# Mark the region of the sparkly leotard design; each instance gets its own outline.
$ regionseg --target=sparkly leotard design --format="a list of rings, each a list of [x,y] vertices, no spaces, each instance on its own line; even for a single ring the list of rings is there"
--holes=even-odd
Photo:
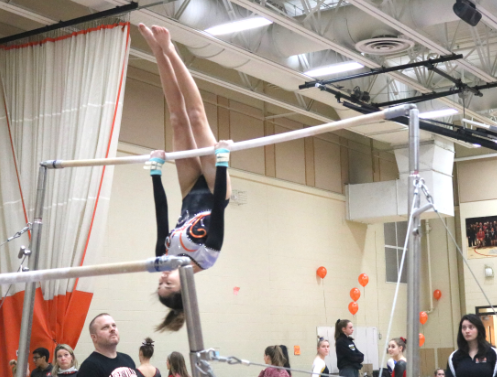
[[[226,194],[226,167],[218,166],[216,170],[216,177],[214,195],[210,191],[204,176],[200,176],[192,189],[183,200],[181,215],[174,229],[168,234],[167,207],[167,201],[160,177],[153,177],[154,189],[156,208],[158,237],[156,247],[156,255],[159,256],[164,254],[176,256],[186,256],[192,259],[201,269],[208,269],[214,265],[219,255],[223,240],[224,232],[224,210],[228,202],[225,198]]]

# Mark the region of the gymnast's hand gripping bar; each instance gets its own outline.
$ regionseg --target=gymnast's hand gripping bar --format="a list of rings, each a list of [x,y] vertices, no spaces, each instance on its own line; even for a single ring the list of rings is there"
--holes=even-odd
[[[406,115],[412,106],[407,104],[380,111],[347,119],[279,134],[234,143],[230,148],[231,151],[235,151],[259,147],[283,142],[312,136],[328,132],[378,121],[391,119]],[[149,155],[100,159],[62,160],[48,160],[41,163],[41,165],[49,169],[55,169],[69,167],[77,167],[130,164],[144,163],[150,159]],[[215,152],[214,147],[208,147],[190,150],[174,152],[166,154],[166,160],[171,160],[209,155]]]
[[[51,269],[30,271],[29,272],[9,273],[0,274],[0,285],[4,285],[16,283],[36,282],[48,280],[87,277],[94,276],[120,274],[146,271],[150,272],[169,271],[177,269],[182,266],[191,264],[191,259],[187,257],[162,256],[139,261],[89,266],[72,267]]]

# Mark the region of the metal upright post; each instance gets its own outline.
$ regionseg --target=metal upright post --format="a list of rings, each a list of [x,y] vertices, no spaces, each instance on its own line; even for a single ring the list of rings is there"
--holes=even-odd
[[[35,295],[36,283],[26,283],[24,298],[21,327],[18,351],[18,365],[16,377],[25,377],[26,375],[31,335]],[[43,211],[46,185],[47,168],[43,166],[39,166],[37,193],[35,207],[34,218],[32,222],[32,228],[31,241],[29,249],[31,252],[28,265],[30,270],[35,270],[38,268],[39,254],[41,240]]]
[[[179,268],[181,285],[183,306],[186,318],[186,322],[190,351],[191,373],[193,377],[201,377],[202,375],[196,366],[198,361],[197,352],[204,350],[204,346],[200,320],[199,310],[195,286],[194,275],[193,269],[191,265]]]
[[[419,214],[415,214],[412,220],[412,230],[409,235],[408,252],[408,269],[407,273],[408,283],[408,293],[407,298],[408,302],[407,313],[407,377],[419,377],[419,311],[420,307],[419,298],[420,266],[420,219]],[[420,197],[419,192],[415,197],[415,183],[419,178],[419,113],[418,109],[414,108],[409,111],[409,167],[410,173],[408,181],[408,206],[410,212],[412,207],[416,211],[420,206]]]

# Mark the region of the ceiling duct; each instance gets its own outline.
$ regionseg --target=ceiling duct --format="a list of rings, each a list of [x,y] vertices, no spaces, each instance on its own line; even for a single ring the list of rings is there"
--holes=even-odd
[[[374,36],[371,38],[356,43],[355,48],[359,51],[371,55],[376,55],[381,56],[397,54],[409,50],[416,44],[412,41],[401,36],[398,37],[394,35],[383,35],[380,32],[379,35]]]

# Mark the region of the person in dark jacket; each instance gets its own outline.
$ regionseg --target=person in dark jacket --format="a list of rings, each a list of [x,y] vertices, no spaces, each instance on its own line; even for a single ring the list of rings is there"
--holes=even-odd
[[[342,320],[338,319],[336,323],[335,330],[335,345],[337,357],[337,366],[339,370],[339,375],[345,377],[359,377],[359,371],[362,367],[362,363],[364,359],[364,355],[358,350],[353,341],[352,335],[354,331],[354,328],[352,322],[346,319]]]
[[[485,328],[479,316],[472,314],[466,314],[461,318],[457,339],[458,349],[450,355],[447,366],[446,377],[493,377],[496,373],[495,369],[497,357],[497,352],[486,339],[486,335]]]
[[[30,377],[44,377],[51,376],[53,366],[49,362],[49,357],[50,355],[49,350],[43,347],[39,347],[33,351],[33,361],[36,367],[31,373]]]

